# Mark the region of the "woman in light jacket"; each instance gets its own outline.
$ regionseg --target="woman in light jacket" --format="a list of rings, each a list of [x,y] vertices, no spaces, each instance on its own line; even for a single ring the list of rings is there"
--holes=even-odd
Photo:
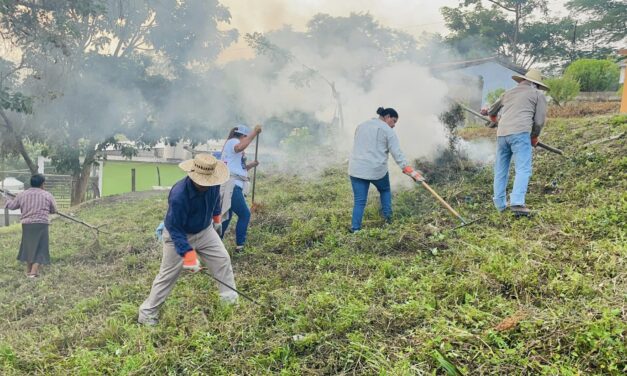
[[[349,163],[349,172],[354,198],[354,204],[352,216],[351,232],[360,231],[370,184],[374,185],[380,194],[381,212],[386,222],[392,222],[392,200],[388,169],[388,156],[390,152],[394,159],[403,172],[417,181],[424,180],[419,171],[413,169],[408,163],[400,147],[398,138],[393,130],[398,120],[398,112],[392,108],[378,107],[377,112],[378,118],[374,118],[360,124],[355,131],[354,143]]]
[[[222,226],[221,237],[223,237],[230,223],[233,214],[238,215],[235,232],[236,236],[236,252],[242,252],[246,240],[247,230],[250,219],[250,210],[247,205],[244,195],[248,182],[248,171],[260,164],[256,160],[246,164],[245,150],[257,136],[261,131],[261,126],[257,125],[253,130],[244,125],[238,125],[231,130],[222,151],[221,157],[222,161],[226,164],[230,172],[230,177],[229,181],[221,186],[221,197],[223,221]]]

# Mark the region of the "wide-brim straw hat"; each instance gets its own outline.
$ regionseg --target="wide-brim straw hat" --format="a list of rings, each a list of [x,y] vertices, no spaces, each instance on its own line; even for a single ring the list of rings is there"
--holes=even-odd
[[[201,186],[211,186],[220,185],[229,180],[230,176],[229,170],[224,162],[220,161],[210,154],[203,153],[197,155],[192,159],[180,163],[179,166],[183,171],[185,171],[192,181]]]
[[[512,79],[519,83],[524,80],[532,82],[538,85],[540,89],[545,90],[549,90],[548,86],[542,82],[542,74],[540,70],[536,69],[531,69],[524,75],[512,75]]]

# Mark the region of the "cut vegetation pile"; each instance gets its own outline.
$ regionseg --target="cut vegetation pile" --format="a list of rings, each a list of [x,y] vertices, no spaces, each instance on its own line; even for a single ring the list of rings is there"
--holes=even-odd
[[[75,214],[93,224],[110,223],[97,243],[79,226],[56,219],[51,226],[51,252],[53,263],[38,281],[27,280],[15,259],[20,239],[19,227],[0,232],[0,374],[118,374],[135,375],[252,374],[468,374],[623,375],[627,370],[627,251],[625,234],[627,209],[627,158],[624,138],[602,141],[627,130],[627,116],[607,116],[582,119],[552,120],[543,133],[543,141],[567,151],[569,159],[536,149],[528,205],[540,212],[530,220],[497,214],[491,204],[492,168],[462,174],[454,181],[433,184],[435,189],[466,217],[486,216],[485,222],[453,232],[444,231],[456,223],[421,187],[394,193],[395,223],[385,226],[378,214],[376,193],[371,195],[362,232],[349,235],[352,196],[345,166],[330,168],[317,179],[305,180],[295,176],[261,177],[257,189],[265,207],[254,215],[247,251],[232,258],[238,287],[278,308],[271,314],[244,300],[236,308],[220,305],[213,280],[201,274],[182,277],[163,307],[160,324],[153,329],[136,325],[137,306],[146,298],[160,262],[160,247],[153,234],[166,209],[165,192],[149,198],[126,196],[82,208]],[[231,233],[226,248],[233,249]]]

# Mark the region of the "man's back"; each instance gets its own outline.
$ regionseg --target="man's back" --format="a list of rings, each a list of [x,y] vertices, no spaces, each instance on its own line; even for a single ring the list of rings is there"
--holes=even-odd
[[[497,136],[505,136],[525,132],[530,133],[536,129],[538,134],[546,118],[546,112],[547,104],[544,94],[527,82],[523,82],[514,88],[507,91],[490,109],[490,115],[495,115],[500,111],[501,115],[497,132]]]

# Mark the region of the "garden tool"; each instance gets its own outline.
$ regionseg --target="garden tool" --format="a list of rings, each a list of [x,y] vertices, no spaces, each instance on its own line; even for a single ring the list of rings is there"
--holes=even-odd
[[[255,212],[259,211],[262,207],[261,203],[256,203],[255,200],[256,175],[256,173],[257,165],[253,169],[252,190],[252,194],[251,198],[252,202],[251,208],[251,212]],[[258,160],[258,155],[259,139],[260,135],[259,134],[256,136],[255,143],[255,162],[259,161]]]
[[[56,215],[57,214],[62,217],[82,225],[94,230],[98,233],[102,232],[103,233],[108,233],[104,231],[99,228],[105,225],[95,226],[89,224],[73,217],[67,214],[57,211]],[[17,197],[15,195],[5,190],[1,189],[0,188],[0,192],[4,193],[9,196],[15,198],[13,197]]]
[[[468,112],[485,121],[487,126],[491,128],[495,128],[497,123],[477,112],[473,110],[454,100],[454,102],[458,104],[461,108]],[[561,150],[541,142],[537,142],[536,146],[537,146],[546,150],[563,156],[564,152]]]
[[[460,220],[461,224],[453,228],[453,230],[470,225],[482,219],[480,218],[469,221],[465,219],[454,209],[434,190],[423,180],[419,181],[416,180],[416,183],[420,182],[424,188],[428,190],[451,214]]]
[[[255,304],[268,310],[268,311],[272,311],[276,308],[275,307],[267,305],[265,305],[261,303],[237,289],[215,277],[211,273],[207,268],[201,266],[200,270],[205,274],[209,276],[216,281],[241,296],[245,299]]]

